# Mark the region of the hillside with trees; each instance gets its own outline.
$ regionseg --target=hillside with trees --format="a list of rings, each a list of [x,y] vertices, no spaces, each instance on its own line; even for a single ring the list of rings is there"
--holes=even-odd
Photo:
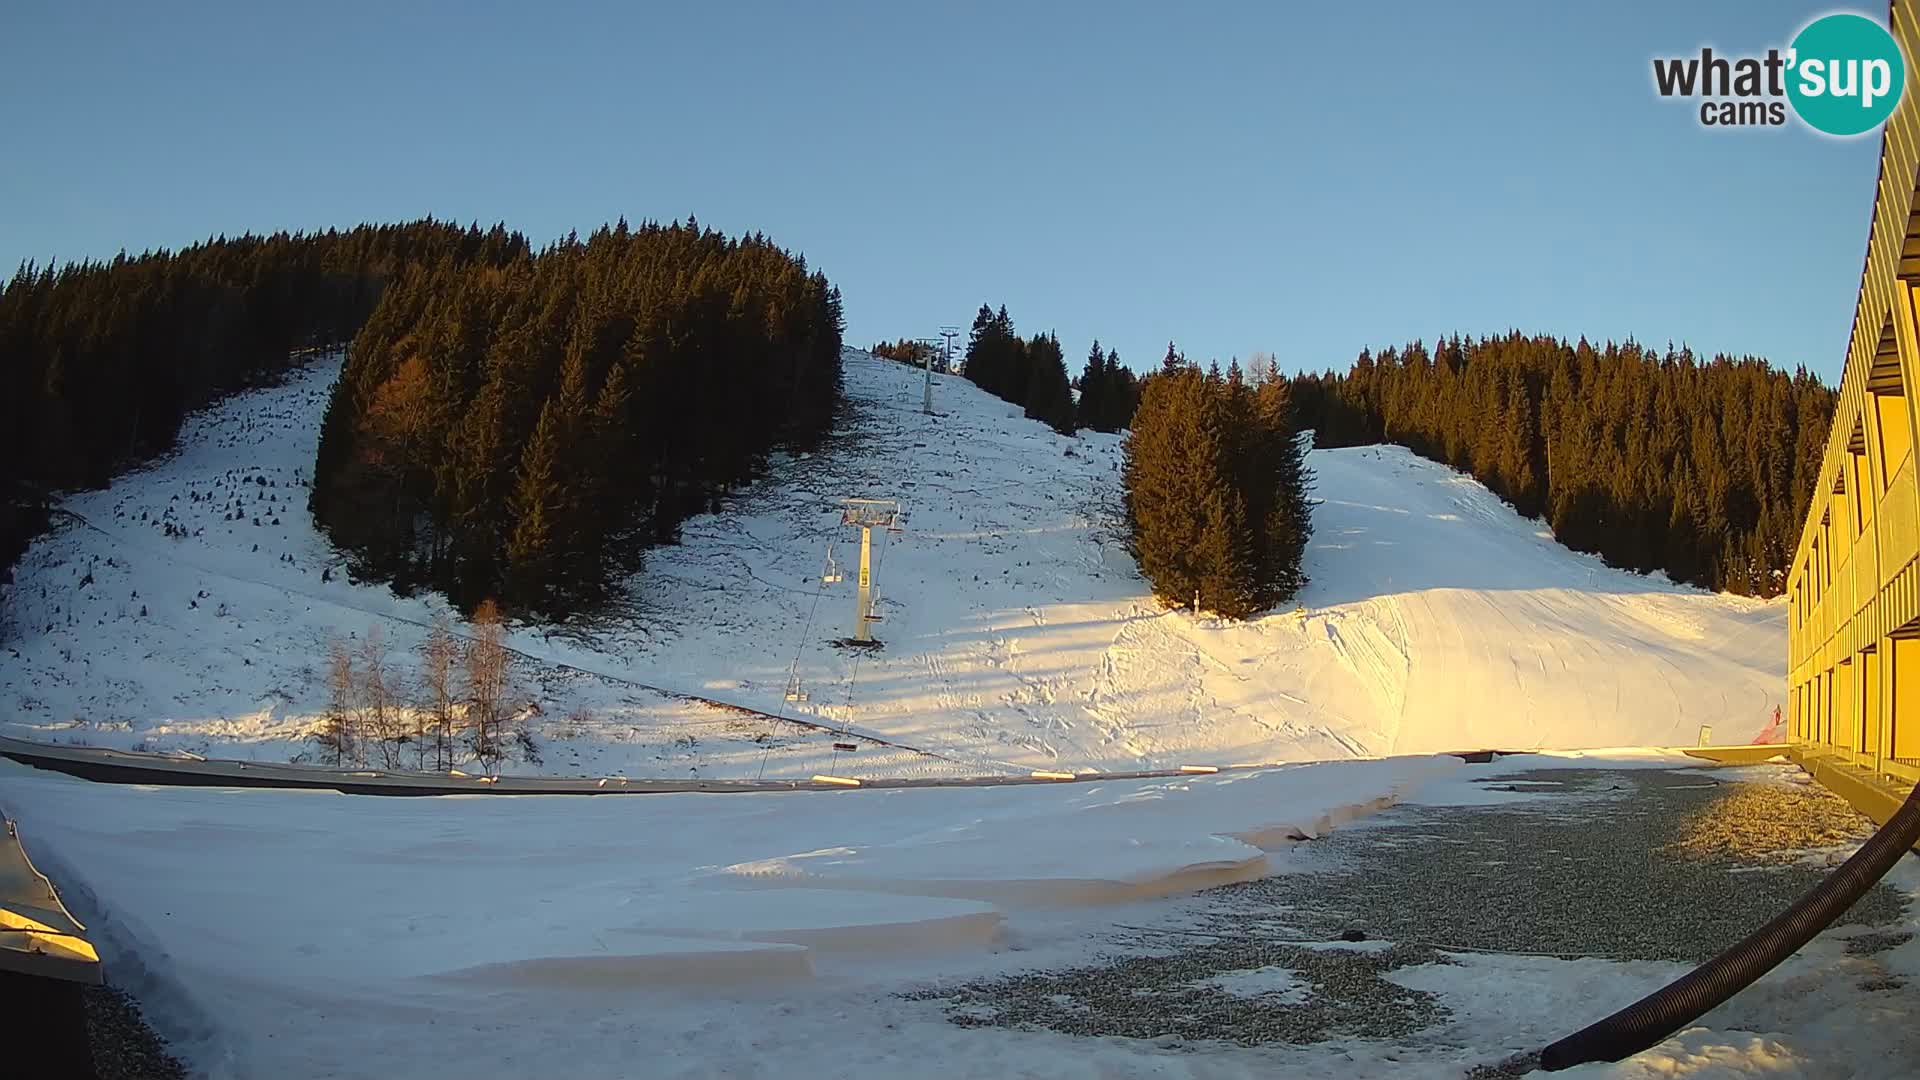
[[[119,471],[172,449],[183,416],[213,399],[283,371],[295,349],[344,342],[367,320],[389,282],[407,267],[429,263],[498,265],[526,254],[526,240],[498,225],[487,231],[426,219],[409,223],[320,232],[219,237],[183,249],[54,266],[23,265],[0,292],[0,491],[0,571],[8,570],[46,520],[48,498],[57,491],[101,486]]]
[[[1158,598],[1172,606],[1189,606],[1233,618],[1247,618],[1291,598],[1307,581],[1300,564],[1313,527],[1307,498],[1311,482],[1294,429],[1291,387],[1277,376],[1250,383],[1235,362],[1223,376],[1216,365],[1205,373],[1183,360],[1170,344],[1167,362],[1141,384],[1139,405],[1124,447],[1123,484],[1131,551]]]
[[[389,288],[357,337],[322,424],[311,504],[316,520],[364,576],[442,591],[465,609],[496,595],[512,610],[563,616],[599,604],[649,544],[673,540],[684,518],[714,508],[723,493],[752,477],[771,449],[811,449],[828,431],[839,399],[842,316],[839,292],[801,260],[756,234],[734,240],[692,223],[630,227],[624,222],[499,265],[451,262],[414,266]]]
[[[1349,372],[1298,376],[1293,384],[1297,417],[1323,448],[1392,442],[1471,474],[1526,516],[1543,516],[1562,544],[1604,557],[1610,565],[1745,595],[1778,596],[1806,513],[1836,395],[1802,368],[1790,376],[1759,359],[1718,356],[1704,362],[1682,347],[1658,352],[1631,341],[1601,345],[1514,334],[1480,339],[1452,338],[1361,355]]]

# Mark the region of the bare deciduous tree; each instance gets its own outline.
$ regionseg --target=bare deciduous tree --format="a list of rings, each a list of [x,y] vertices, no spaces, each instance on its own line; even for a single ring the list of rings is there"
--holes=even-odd
[[[356,677],[352,654],[344,641],[336,635],[329,638],[327,653],[328,706],[320,728],[312,737],[320,752],[321,760],[334,765],[350,764],[357,754],[356,721]]]
[[[1267,351],[1255,351],[1249,355],[1246,370],[1246,381],[1256,389],[1281,377],[1279,372],[1275,355]]]
[[[386,643],[380,627],[376,625],[370,628],[359,650],[358,695],[364,738],[379,756],[379,764],[386,769],[401,768],[403,761],[405,730],[401,710],[391,687]]]
[[[479,604],[472,617],[473,632],[464,657],[465,693],[469,707],[469,746],[486,775],[495,775],[508,750],[503,731],[507,718],[504,707],[509,675],[510,655],[504,645],[504,622],[500,608],[491,598]]]
[[[426,724],[431,724],[435,770],[444,772],[453,766],[452,728],[455,702],[455,670],[461,659],[457,641],[452,634],[446,616],[436,616],[420,648],[421,683],[423,698],[419,712]],[[422,737],[420,751],[423,769],[426,739]]]

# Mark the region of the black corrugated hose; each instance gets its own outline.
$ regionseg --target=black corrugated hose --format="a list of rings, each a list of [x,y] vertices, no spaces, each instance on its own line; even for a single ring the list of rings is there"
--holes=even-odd
[[[1538,1061],[1540,1069],[1555,1071],[1594,1061],[1616,1061],[1652,1047],[1736,994],[1798,950],[1840,916],[1886,874],[1896,862],[1920,840],[1920,786],[1916,788],[1899,810],[1848,860],[1771,922],[1673,983],[1610,1016],[1542,1049]]]

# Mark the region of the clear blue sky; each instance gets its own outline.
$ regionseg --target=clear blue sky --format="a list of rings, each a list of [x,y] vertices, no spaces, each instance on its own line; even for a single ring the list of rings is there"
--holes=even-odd
[[[1057,329],[1075,369],[1094,335],[1145,367],[1175,338],[1196,359],[1271,349],[1287,367],[1345,366],[1362,345],[1508,329],[1690,342],[1697,350],[1752,353],[1838,375],[1861,267],[1879,140],[1830,141],[1801,127],[1731,133],[1703,131],[1691,106],[1654,97],[1650,57],[1778,45],[1828,4],[1752,2],[1176,4],[684,3],[680,4],[90,3],[82,0],[11,0],[0,15],[5,167],[0,169],[0,266],[179,245],[215,234],[435,216],[509,224],[541,242],[614,219],[697,217],[728,232],[758,228],[823,268],[846,294],[850,342],[931,334],[941,322],[965,325],[982,300],[1007,303],[1020,330]]]

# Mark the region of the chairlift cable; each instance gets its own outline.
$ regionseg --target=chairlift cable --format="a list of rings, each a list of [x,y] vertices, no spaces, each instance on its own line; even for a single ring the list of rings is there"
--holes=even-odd
[[[790,665],[789,680],[789,688],[796,686],[798,678],[798,664],[808,638],[821,600],[827,588],[826,575],[822,574],[822,580],[815,591],[812,605],[796,645],[794,657]],[[764,779],[764,772],[773,745],[770,737],[767,744],[763,749],[763,755],[756,780]],[[776,716],[785,721],[786,701],[784,697]],[[832,565],[831,544],[828,545],[828,563]]]

